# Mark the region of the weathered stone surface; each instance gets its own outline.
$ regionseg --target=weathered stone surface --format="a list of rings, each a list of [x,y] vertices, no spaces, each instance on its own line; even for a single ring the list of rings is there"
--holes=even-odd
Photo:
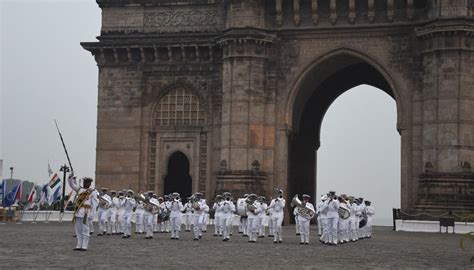
[[[240,193],[242,186],[254,181],[266,196],[272,195],[272,187],[282,187],[290,198],[297,192],[310,193],[315,198],[315,182],[316,152],[320,145],[320,125],[326,111],[334,100],[347,90],[361,84],[370,84],[391,95],[396,101],[398,118],[396,126],[401,136],[401,204],[405,211],[419,209],[414,207],[442,201],[446,192],[457,193],[448,183],[474,180],[465,175],[460,177],[461,164],[474,164],[474,45],[473,4],[469,1],[359,1],[303,1],[277,0],[232,0],[228,1],[184,0],[175,1],[161,0],[97,0],[102,12],[102,30],[98,42],[82,43],[93,54],[99,66],[97,154],[97,183],[113,188],[132,187],[142,190],[151,189],[163,194],[169,156],[176,151],[182,151],[189,159],[193,191],[200,191],[211,197],[225,189]],[[164,107],[159,107],[160,101],[176,89],[184,89],[183,94]],[[266,176],[252,178],[252,162],[260,162],[260,171]],[[471,205],[459,202],[455,209],[474,211]],[[199,99],[199,109],[185,102],[185,99]],[[466,194],[472,194],[471,185],[463,185]],[[427,163],[432,174],[425,175]]]

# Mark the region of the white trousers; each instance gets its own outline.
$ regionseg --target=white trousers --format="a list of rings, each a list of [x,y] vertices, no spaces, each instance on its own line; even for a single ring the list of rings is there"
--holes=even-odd
[[[199,238],[199,236],[202,236],[202,231],[204,220],[204,214],[199,214],[201,215],[194,215],[193,220],[194,238]]]
[[[214,221],[214,234],[217,235],[222,235],[221,222],[221,216],[215,216]]]
[[[274,228],[273,221],[269,215],[268,224],[269,232],[269,236],[273,236],[274,234]]]
[[[131,235],[131,222],[132,214],[131,212],[127,212],[123,214],[122,221],[122,231],[126,237]]]
[[[144,221],[145,225],[146,237],[151,237],[153,236],[154,224],[154,216],[153,214],[149,212],[145,212],[144,215]]]
[[[337,244],[338,240],[338,218],[332,217],[327,219],[328,224],[329,240],[330,243]]]
[[[244,234],[242,235],[246,235],[248,234],[247,230],[248,226],[247,221],[248,223],[248,218],[246,217],[241,217],[240,221],[241,231]]]
[[[181,229],[181,217],[170,217],[170,223],[171,233],[171,237],[175,238],[173,237],[179,238],[179,233]]]
[[[265,236],[265,228],[263,223],[264,219],[264,217],[258,217],[258,224],[257,222],[258,230],[258,235],[261,236]]]
[[[222,229],[223,238],[226,239],[230,239],[230,234],[232,234],[232,228],[233,216],[228,216],[230,217],[222,217],[220,220],[221,223],[220,226]]]
[[[135,232],[140,233],[144,232],[143,231],[144,214],[143,210],[142,212],[134,212],[136,213],[135,228]]]
[[[123,233],[123,224],[122,226],[123,218],[123,213],[119,214],[117,214],[116,231],[118,233]]]
[[[298,217],[299,216],[295,215],[295,228],[296,234],[300,234],[299,227]]]
[[[185,230],[188,231],[191,229],[192,221],[192,214],[190,213],[186,213],[184,217],[185,217],[184,224],[185,222]]]
[[[99,230],[99,234],[106,233],[107,231],[108,212],[106,209],[103,209],[99,208],[98,213]]]
[[[318,235],[321,236],[322,234],[323,229],[321,217],[319,216],[317,217],[318,229]]]
[[[274,228],[274,241],[282,241],[282,228],[283,216],[281,215],[276,215],[271,217],[272,219],[273,224]]]
[[[256,217],[251,217],[249,216],[247,220],[247,234],[249,238],[249,241],[256,241],[257,235],[257,228],[258,218]]]
[[[298,230],[300,234],[300,238],[302,243],[309,243],[309,235],[310,221],[305,218],[299,218],[298,221]]]
[[[109,211],[108,218],[108,224],[107,233],[110,234],[115,234],[116,232],[116,221],[117,217],[116,212]]]
[[[329,229],[329,223],[327,218],[322,218],[320,219],[322,231],[321,235],[320,240],[325,243],[329,243],[330,242],[329,238],[330,234]]]
[[[77,240],[77,243],[76,248],[88,249],[88,246],[90,236],[89,223],[87,220],[84,225],[84,219],[82,218],[76,218],[75,221],[75,232]]]

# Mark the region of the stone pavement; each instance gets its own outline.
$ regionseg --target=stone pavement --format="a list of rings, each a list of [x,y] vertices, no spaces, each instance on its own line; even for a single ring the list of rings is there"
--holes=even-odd
[[[299,237],[295,235],[293,226],[284,226],[284,241],[280,244],[274,244],[270,238],[258,239],[258,243],[248,243],[247,239],[236,233],[229,242],[222,242],[221,239],[212,235],[213,229],[211,225],[201,241],[192,241],[192,235],[188,232],[181,232],[181,241],[169,240],[170,234],[156,234],[153,240],[145,240],[143,235],[132,235],[132,239],[123,239],[119,236],[92,236],[88,252],[71,251],[77,242],[73,235],[73,226],[70,222],[60,223],[54,222],[47,224],[42,223],[34,224],[29,223],[0,225],[0,269],[47,268],[81,268],[116,269],[135,268],[146,269],[151,268],[164,269],[329,269],[337,268],[356,269],[406,269],[474,269],[469,263],[469,258],[473,253],[472,244],[468,245],[469,251],[462,251],[459,246],[460,235],[427,233],[394,232],[384,227],[374,228],[374,237],[354,243],[336,246],[324,246],[317,241],[315,227],[311,229],[312,238],[309,246],[299,245]]]

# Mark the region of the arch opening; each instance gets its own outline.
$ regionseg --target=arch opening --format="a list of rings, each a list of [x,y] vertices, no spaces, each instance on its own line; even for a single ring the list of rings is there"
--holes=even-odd
[[[171,155],[168,161],[167,172],[164,181],[164,194],[169,194],[173,192],[177,192],[181,194],[181,198],[185,198],[189,197],[192,193],[192,178],[189,172],[190,170],[190,163],[186,155],[179,151],[177,151]]]
[[[378,88],[392,97],[395,101],[397,109],[397,120],[399,117],[400,106],[396,90],[386,74],[380,71],[380,68],[370,61],[351,52],[341,51],[316,62],[304,72],[296,87],[294,96],[289,98],[290,106],[290,124],[292,131],[289,137],[288,148],[289,161],[288,178],[288,197],[291,198],[296,194],[308,193],[316,203],[318,197],[316,180],[317,172],[317,152],[321,144],[321,129],[323,120],[329,108],[338,97],[354,87],[362,85],[368,85]],[[393,128],[398,127],[395,122]]]

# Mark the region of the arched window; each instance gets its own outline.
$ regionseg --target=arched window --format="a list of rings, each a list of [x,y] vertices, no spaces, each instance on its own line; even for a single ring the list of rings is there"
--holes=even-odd
[[[177,87],[169,92],[160,99],[155,110],[154,119],[154,125],[157,126],[190,125],[200,125],[205,124],[206,118],[205,112],[203,107],[200,103],[199,97],[183,87]]]

